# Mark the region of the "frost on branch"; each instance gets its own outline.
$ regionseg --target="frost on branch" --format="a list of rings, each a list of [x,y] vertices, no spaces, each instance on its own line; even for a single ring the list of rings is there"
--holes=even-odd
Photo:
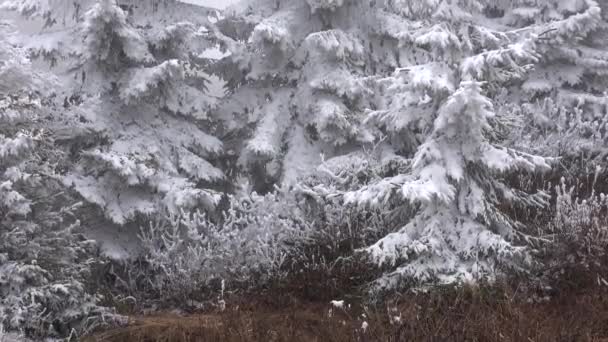
[[[127,104],[141,100],[151,99],[157,97],[162,97],[162,94],[171,89],[171,84],[173,80],[178,82],[184,79],[183,69],[177,60],[170,60],[162,63],[160,65],[149,68],[140,68],[132,70],[125,75],[125,85],[120,95],[121,99]]]
[[[146,43],[138,32],[127,23],[127,14],[120,8],[116,4],[114,0],[100,0],[90,9],[85,14],[85,18],[83,30],[87,47],[87,59],[94,60],[109,66],[118,67],[125,62],[120,60],[121,55],[135,62],[142,62],[151,61],[153,58],[148,50]]]

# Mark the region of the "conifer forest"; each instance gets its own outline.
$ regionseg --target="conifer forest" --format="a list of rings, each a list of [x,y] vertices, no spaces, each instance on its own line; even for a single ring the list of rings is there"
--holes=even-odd
[[[43,341],[126,342],[278,341],[608,341],[608,0],[240,0],[219,8],[173,0],[0,0],[0,342]]]

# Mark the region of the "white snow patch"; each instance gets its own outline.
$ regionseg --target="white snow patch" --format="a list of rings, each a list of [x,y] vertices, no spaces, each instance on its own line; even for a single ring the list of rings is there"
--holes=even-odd
[[[332,306],[336,308],[343,309],[344,307],[344,300],[339,300],[341,301],[335,300],[333,300],[330,302]]]

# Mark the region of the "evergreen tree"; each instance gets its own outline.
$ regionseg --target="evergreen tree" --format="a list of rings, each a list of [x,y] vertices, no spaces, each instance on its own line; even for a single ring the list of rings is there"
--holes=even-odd
[[[80,222],[72,216],[79,204],[62,184],[55,170],[63,157],[45,130],[46,95],[54,79],[38,72],[31,67],[28,55],[25,50],[8,42],[4,38],[9,36],[9,27],[0,22],[0,77],[3,81],[0,87],[0,326],[9,330],[20,330],[31,337],[64,336],[70,333],[72,328],[82,328],[83,318],[106,313],[104,309],[98,307],[96,297],[88,293],[85,283],[90,273],[90,258],[96,257],[97,248],[95,242],[85,239],[80,233]]]
[[[512,188],[501,178],[507,172],[531,172],[548,169],[549,165],[541,158],[501,146],[511,113],[503,105],[518,89],[529,72],[539,60],[538,43],[547,33],[548,25],[530,26],[523,30],[511,24],[493,2],[475,1],[438,1],[416,2],[376,1],[368,5],[367,12],[357,12],[361,30],[374,39],[363,45],[374,49],[372,56],[391,56],[367,65],[373,67],[373,96],[365,122],[372,125],[381,161],[369,183],[358,190],[337,187],[346,203],[388,210],[402,199],[402,206],[415,208],[417,213],[399,229],[365,250],[376,264],[391,266],[393,270],[378,283],[379,287],[394,288],[401,280],[453,282],[495,275],[499,266],[516,266],[515,261],[526,255],[516,244],[527,239],[505,208],[544,205],[544,193],[528,194]],[[357,7],[348,2],[344,8]],[[372,42],[379,42],[377,50]],[[398,167],[389,167],[396,162]]]
[[[75,163],[66,169],[65,184],[72,186],[89,202],[101,207],[107,218],[118,224],[125,224],[140,214],[147,215],[163,210],[175,213],[195,207],[214,208],[221,195],[211,187],[224,179],[223,172],[211,163],[222,151],[222,143],[210,133],[215,127],[214,119],[207,114],[217,100],[205,94],[208,75],[203,71],[208,61],[199,55],[208,47],[213,45],[208,29],[208,11],[202,9],[196,22],[174,21],[191,8],[174,1],[125,2],[120,6],[113,0],[93,2],[90,8],[83,7],[88,3],[61,3],[69,8],[61,13],[71,19],[63,23],[54,23],[35,40],[41,44],[31,44],[27,47],[52,61],[55,72],[65,84],[57,95],[56,119],[50,128],[61,142],[72,152]],[[56,5],[47,8],[39,4],[37,8],[45,16],[57,17],[64,7]],[[31,2],[13,1],[13,8],[32,14],[25,6]],[[193,13],[182,15],[187,18],[196,18]],[[163,9],[165,16],[158,14]]]
[[[515,132],[514,144],[522,148],[530,148],[539,152],[570,158],[588,154],[588,160],[605,163],[608,152],[606,148],[606,125],[608,121],[606,95],[608,84],[608,52],[604,43],[608,37],[608,6],[605,1],[538,1],[526,11],[514,9],[506,12],[513,24],[523,28],[527,25],[537,25],[545,27],[547,31],[538,43],[540,60],[523,85],[524,94],[518,94],[526,102],[521,113],[526,117],[521,130]]]
[[[239,10],[217,25],[234,40],[227,46],[231,54],[222,61],[220,72],[227,82],[228,97],[219,108],[220,115],[236,124],[229,128],[249,137],[239,149],[239,163],[253,179],[255,189],[262,190],[275,183],[293,184],[299,177],[313,170],[321,161],[321,155],[333,156],[358,144],[371,141],[372,137],[361,123],[371,95],[366,76],[373,65],[369,65],[357,23],[357,13],[364,13],[367,4],[356,2],[285,1],[249,1],[238,5]]]

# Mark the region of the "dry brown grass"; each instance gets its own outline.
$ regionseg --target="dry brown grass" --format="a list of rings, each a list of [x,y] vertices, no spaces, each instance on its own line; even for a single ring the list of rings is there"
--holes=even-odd
[[[467,288],[456,290],[440,290],[427,294],[410,294],[393,298],[390,303],[375,307],[367,307],[356,303],[344,310],[332,307],[327,303],[304,303],[294,300],[289,305],[281,307],[273,304],[274,298],[258,298],[231,302],[225,311],[181,317],[174,315],[162,315],[146,317],[133,317],[129,326],[108,331],[89,337],[87,341],[130,342],[267,341],[309,342],[314,341],[518,341],[608,341],[608,293],[602,289],[587,290],[558,297],[544,303],[529,303],[500,288]],[[370,325],[365,332],[361,327],[364,320]],[[400,322],[394,322],[396,316],[400,316]],[[328,314],[331,307],[332,315]]]

